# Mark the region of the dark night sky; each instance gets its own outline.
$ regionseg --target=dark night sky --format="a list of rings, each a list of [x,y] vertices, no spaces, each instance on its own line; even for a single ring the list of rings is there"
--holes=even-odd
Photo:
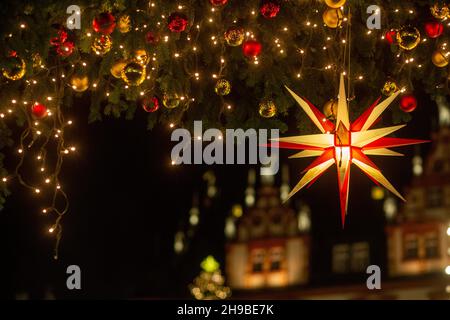
[[[209,209],[201,211],[201,222],[186,254],[177,258],[173,251],[173,237],[179,227],[188,223],[188,214],[194,189],[204,193],[205,185],[201,176],[207,168],[202,166],[170,167],[170,132],[162,127],[150,132],[146,130],[145,114],[139,110],[134,121],[110,119],[92,124],[87,124],[88,104],[81,99],[71,111],[76,123],[66,139],[77,145],[77,154],[65,162],[62,181],[71,201],[70,210],[63,222],[64,230],[59,261],[52,260],[53,239],[45,232],[50,222],[39,213],[43,204],[33,200],[37,198],[14,182],[11,186],[12,194],[0,216],[0,297],[13,298],[16,293],[29,292],[34,298],[41,298],[47,286],[59,297],[69,298],[179,297],[187,294],[186,286],[198,272],[201,259],[212,252],[223,264],[224,242],[223,229],[225,216],[234,202],[242,202],[246,182],[247,166],[214,166],[220,193]],[[315,185],[297,196],[308,202],[312,208],[313,238],[312,285],[329,284],[340,280],[329,277],[331,250],[332,243],[354,239],[368,239],[371,243],[374,263],[384,264],[383,214],[380,203],[374,203],[370,198],[371,181],[357,169],[352,169],[349,212],[345,229],[341,229],[335,169],[330,170],[319,179]],[[429,138],[431,125],[436,112],[435,105],[416,89],[420,104],[408,126],[399,132],[399,137]],[[391,158],[371,157],[401,192],[411,178],[411,159],[414,147],[402,148],[407,158]],[[82,273],[82,292],[70,292],[65,289],[65,268],[71,264],[80,265]],[[288,161],[291,169],[291,186],[299,179],[301,171],[309,161]],[[7,149],[9,165],[13,164],[15,159]],[[282,153],[282,161],[286,161],[288,153]]]

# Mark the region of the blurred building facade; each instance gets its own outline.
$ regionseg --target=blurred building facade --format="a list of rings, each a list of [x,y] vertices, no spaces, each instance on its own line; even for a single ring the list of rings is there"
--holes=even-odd
[[[265,178],[257,192],[254,192],[254,172],[250,172],[249,177],[249,185],[247,189],[246,208],[244,215],[236,223],[236,232],[233,236],[229,235],[230,240],[226,248],[226,265],[227,279],[230,286],[235,289],[255,289],[293,286],[307,283],[309,276],[309,217],[307,212],[298,219],[295,211],[286,205],[282,204],[280,189],[274,186],[270,178]]]
[[[276,187],[271,183],[263,183],[256,193],[254,187],[254,177],[250,176],[247,192],[250,197],[242,217],[234,222],[236,231],[229,241],[226,248],[226,269],[229,286],[238,290],[234,298],[277,299],[450,299],[450,132],[449,119],[441,117],[440,127],[433,135],[431,150],[424,163],[418,153],[413,159],[413,167],[414,179],[406,189],[405,194],[407,202],[397,210],[397,204],[393,197],[382,194],[376,188],[372,197],[385,200],[383,207],[387,222],[385,229],[387,273],[382,280],[382,290],[368,290],[365,280],[348,284],[343,283],[325,287],[314,287],[310,285],[311,269],[311,240],[309,234],[310,223],[309,210],[301,209],[296,213],[292,208],[281,204],[286,193],[287,179],[284,172],[281,187]],[[331,269],[334,274],[361,273],[367,278],[366,269],[370,264],[370,252],[369,241],[360,239],[346,243],[337,243],[333,245],[330,253]],[[283,287],[283,290],[274,290],[273,287]]]

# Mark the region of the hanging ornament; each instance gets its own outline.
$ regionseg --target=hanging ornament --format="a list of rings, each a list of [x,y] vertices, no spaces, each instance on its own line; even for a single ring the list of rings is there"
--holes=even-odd
[[[66,31],[61,29],[58,33],[58,37],[53,38],[50,40],[50,44],[56,48],[56,50],[57,54],[63,57],[67,57],[71,55],[73,53],[75,46],[73,42],[68,40],[68,35]]]
[[[279,12],[280,10],[280,5],[279,1],[275,0],[264,0],[261,5],[260,10],[262,16],[268,19],[275,18]]]
[[[147,43],[154,45],[157,44],[160,40],[160,39],[159,35],[151,31],[149,31],[148,33],[147,31],[145,38]]]
[[[330,28],[336,28],[340,27],[343,21],[344,16],[341,9],[337,9],[329,8],[324,12],[322,17],[324,24]]]
[[[95,54],[100,55],[104,55],[110,51],[112,46],[112,40],[110,36],[106,35],[101,35],[101,36],[95,39],[91,47],[92,50]]]
[[[225,5],[228,3],[228,0],[209,0],[210,4],[216,7],[224,6]]]
[[[82,92],[86,91],[89,87],[89,79],[87,75],[78,75],[76,74],[72,76],[70,80],[70,84],[73,90],[77,92]]]
[[[233,47],[238,46],[240,46],[243,42],[245,37],[245,33],[243,28],[237,27],[231,27],[224,33],[224,37],[228,45]]]
[[[127,64],[127,61],[122,59],[123,60],[119,60],[114,63],[110,70],[111,74],[116,78],[121,78],[121,75],[122,71]]]
[[[131,23],[130,16],[128,15],[124,15],[120,17],[117,23],[117,27],[120,33],[128,33],[131,29]]]
[[[403,200],[404,199],[369,158],[368,155],[378,155],[391,156],[400,154],[387,148],[422,143],[426,141],[385,137],[405,126],[402,125],[371,130],[374,123],[399,94],[399,91],[380,103],[376,102],[356,120],[351,124],[349,117],[348,102],[346,93],[344,77],[341,73],[336,115],[336,123],[329,121],[319,110],[289,89],[290,93],[322,133],[320,134],[298,136],[276,139],[279,148],[296,149],[298,153],[291,158],[319,157],[305,170],[305,174],[288,196],[288,199],[304,187],[309,186],[332,165],[336,163],[338,176],[339,196],[341,207],[341,216],[342,226],[344,226],[347,213],[349,191],[350,169],[352,164],[360,168],[370,179],[375,181]]]
[[[146,77],[146,67],[140,63],[135,60],[132,61],[126,64],[126,66],[122,69],[121,73],[121,77],[124,82],[128,85],[133,86],[138,86],[142,84]]]
[[[144,98],[144,100],[142,102],[142,107],[146,112],[151,113],[156,112],[159,108],[159,102],[158,98],[154,96],[155,97],[148,98]]]
[[[249,40],[245,41],[242,48],[243,50],[244,55],[249,58],[254,58],[260,55],[262,50],[262,44],[259,42],[255,40]]]
[[[400,103],[400,107],[402,111],[409,113],[414,111],[417,107],[417,100],[414,95],[413,95],[409,94],[411,95],[406,95],[401,98]]]
[[[346,1],[347,0],[325,0],[326,5],[331,8],[335,8],[336,9],[341,7],[345,5]]]
[[[34,117],[39,119],[44,118],[47,114],[47,108],[45,105],[37,103],[35,103],[31,108],[31,112]]]
[[[432,55],[431,59],[433,64],[438,67],[443,67],[447,66],[449,62],[446,54],[445,54],[440,50],[436,50]]]
[[[438,21],[432,21],[425,23],[424,29],[428,37],[432,38],[436,38],[443,34],[443,30],[444,32],[444,27],[442,23]]]
[[[231,93],[231,84],[228,80],[224,79],[220,79],[216,82],[215,89],[216,94],[220,95],[221,96],[225,96]]]
[[[39,53],[34,53],[32,57],[33,68],[42,68],[43,64],[43,62],[42,58]]]
[[[437,1],[435,4],[430,7],[431,14],[436,18],[441,20],[445,20],[450,14],[450,10],[449,6],[445,3],[441,1]]]
[[[266,118],[271,118],[275,116],[277,112],[277,109],[275,103],[271,100],[265,100],[259,103],[259,113],[261,117]]]
[[[396,82],[391,80],[387,80],[383,86],[382,90],[381,91],[384,96],[390,96],[395,93],[399,90],[398,86]]]
[[[393,44],[397,44],[397,33],[398,31],[394,29],[393,29],[386,31],[385,37],[388,42],[388,43]]]
[[[19,80],[23,78],[26,72],[26,65],[25,61],[14,53],[11,57],[8,58],[8,61],[7,66],[4,67],[2,71],[3,76],[8,79],[14,81]]]
[[[164,94],[163,99],[163,105],[168,109],[172,109],[176,108],[180,105],[180,101],[181,101],[178,95],[173,93],[171,94]]]
[[[323,108],[323,111],[326,118],[332,121],[335,121],[336,119],[337,107],[337,100],[334,99],[327,101]]]
[[[114,30],[116,26],[115,18],[114,17],[111,13],[107,12],[103,12],[94,18],[92,25],[95,32],[100,33],[104,35],[110,35]]]
[[[147,65],[149,62],[150,58],[147,52],[143,49],[139,49],[134,52],[134,57],[137,62],[143,65]]]
[[[412,26],[405,26],[400,29],[397,33],[396,38],[397,36],[397,41],[400,47],[405,50],[412,50],[417,47],[420,42],[421,38],[420,33],[418,29]]]
[[[187,16],[182,13],[178,12],[174,12],[169,16],[168,21],[168,27],[171,32],[178,33],[185,31],[186,28],[188,24],[188,20]]]
[[[58,54],[59,55],[63,57],[67,57],[71,55],[73,52],[75,47],[74,43],[70,41],[67,41],[58,46],[56,50]]]

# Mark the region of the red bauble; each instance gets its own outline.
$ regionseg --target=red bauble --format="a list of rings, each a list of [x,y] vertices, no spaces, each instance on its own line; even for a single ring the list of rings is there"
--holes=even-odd
[[[244,55],[249,58],[253,58],[258,56],[261,54],[262,48],[262,44],[259,42],[255,40],[248,40],[242,45]]]
[[[396,44],[397,40],[396,39],[397,31],[393,29],[389,30],[388,30],[385,35],[386,40],[391,44]]]
[[[406,95],[402,97],[400,101],[400,107],[402,111],[407,112],[413,112],[417,107],[417,99],[412,95]]]
[[[444,32],[444,27],[442,23],[438,21],[432,21],[425,23],[424,29],[428,37],[432,38],[436,38],[443,34],[443,30]]]
[[[160,106],[159,101],[157,97],[153,97],[151,98],[145,98],[142,103],[142,107],[146,112],[150,113],[154,112],[158,110]]]
[[[35,116],[37,118],[42,118],[46,116],[47,114],[47,108],[46,106],[42,104],[37,103],[32,106],[31,111],[34,117]]]
[[[160,39],[160,36],[157,34],[151,31],[147,32],[147,33],[145,37],[147,43],[154,45],[158,43]]]
[[[104,12],[95,17],[93,21],[93,28],[95,32],[101,33],[105,35],[109,35],[114,31],[116,24],[114,16],[110,13],[108,12]]]
[[[168,27],[170,31],[177,33],[183,32],[186,28],[188,24],[188,20],[187,16],[183,14],[178,12],[174,12],[169,16],[168,21]]]
[[[222,6],[228,3],[228,0],[209,0],[209,1],[211,4],[212,5],[217,7]]]
[[[58,54],[59,55],[63,57],[67,57],[71,55],[73,52],[75,47],[74,43],[70,41],[66,41],[58,46],[56,50]]]
[[[264,0],[260,8],[261,15],[268,19],[275,18],[280,10],[280,4],[278,1],[272,0]]]
[[[60,30],[58,33],[58,37],[55,37],[50,40],[50,44],[56,48],[56,50],[57,54],[63,57],[67,57],[71,55],[73,53],[75,46],[73,41],[68,40],[68,33],[64,30]]]

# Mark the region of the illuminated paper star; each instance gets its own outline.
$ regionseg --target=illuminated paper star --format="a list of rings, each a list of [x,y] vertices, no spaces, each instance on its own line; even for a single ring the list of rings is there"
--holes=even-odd
[[[383,175],[374,163],[369,159],[367,155],[388,156],[401,156],[403,155],[387,148],[423,143],[428,141],[385,137],[388,135],[404,127],[403,125],[370,130],[371,127],[385,110],[401,92],[397,92],[380,103],[380,98],[355,121],[350,123],[343,75],[341,76],[335,124],[329,120],[314,106],[309,102],[295,94],[291,89],[285,87],[322,133],[318,134],[273,139],[279,142],[277,147],[302,151],[289,158],[296,158],[317,157],[312,164],[304,170],[305,174],[290,193],[288,199],[304,187],[312,185],[333,163],[337,165],[338,182],[340,199],[342,224],[344,228],[348,204],[350,173],[350,167],[352,163],[358,167],[372,180],[377,184],[380,184],[404,201],[406,201],[401,195]]]

